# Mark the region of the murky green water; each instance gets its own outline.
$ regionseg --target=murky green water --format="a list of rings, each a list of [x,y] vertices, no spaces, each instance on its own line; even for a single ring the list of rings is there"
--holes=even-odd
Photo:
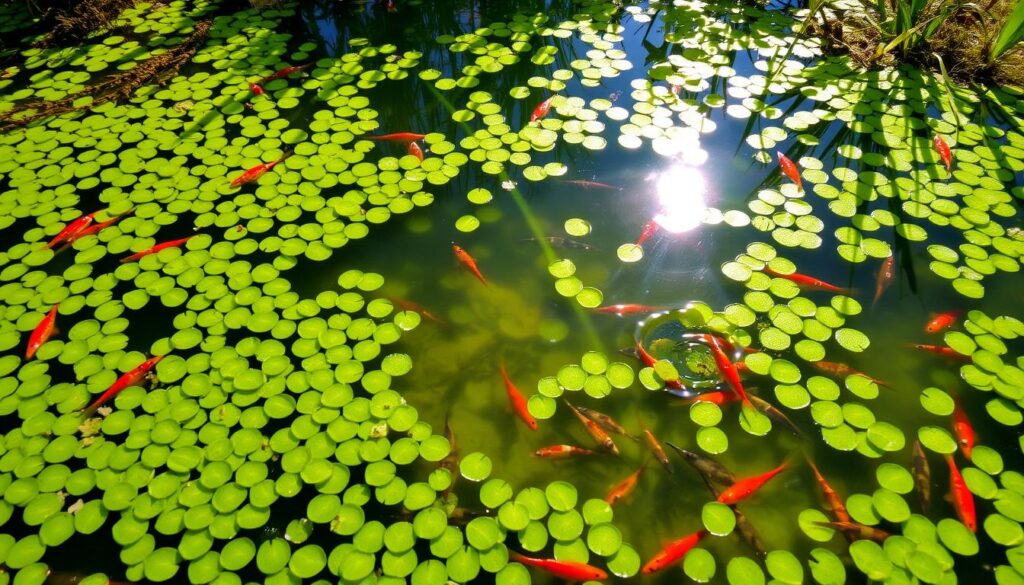
[[[381,4],[309,3],[258,10],[236,5],[176,2],[129,11],[116,30],[68,49],[26,49],[25,28],[7,32],[0,114],[36,99],[58,99],[146,58],[150,46],[173,47],[207,18],[211,32],[178,75],[93,111],[48,118],[0,135],[1,289],[0,468],[0,580],[19,584],[117,580],[191,582],[498,583],[553,582],[547,574],[509,561],[508,551],[587,562],[619,580],[654,582],[1019,582],[1022,508],[1018,429],[1024,380],[1019,359],[1019,204],[1024,153],[1018,90],[958,91],[954,115],[942,80],[920,71],[860,72],[793,35],[795,7],[698,3],[617,5],[598,2]],[[746,539],[694,469],[670,451],[674,473],[663,470],[644,443],[613,435],[620,452],[552,461],[530,455],[541,447],[562,444],[598,448],[562,398],[720,462],[742,479],[787,462],[790,468],[740,504]],[[739,403],[694,405],[663,390],[669,362],[648,369],[631,352],[636,341],[682,369],[687,353],[664,351],[683,339],[683,332],[716,333],[746,348],[744,386],[792,421],[800,434]],[[953,396],[978,433],[972,458],[954,454],[977,508],[977,537],[956,520],[944,456],[955,451]],[[889,533],[883,546],[815,524],[830,519],[806,457],[816,463],[858,524]],[[126,388],[89,423],[78,413],[151,355],[164,355],[151,386]],[[637,574],[665,543],[704,528],[711,531],[689,555],[654,577]],[[106,209],[96,221],[124,217],[61,252],[43,246],[80,215]],[[920,440],[931,469],[929,511],[912,480],[914,440]],[[24,348],[43,316],[58,302],[57,332],[28,360]],[[532,432],[511,408],[500,371],[503,363],[539,425]],[[853,292],[806,290],[764,271],[805,274]],[[295,153],[248,186],[229,186],[243,171],[287,153]],[[420,132],[425,161],[410,155],[405,142],[365,140],[366,136]],[[612,509],[602,502],[611,488],[644,465],[634,490]],[[776,150],[798,163],[805,192],[778,171]],[[189,243],[129,263],[117,260],[189,234]],[[452,255],[452,242],[467,250],[488,282],[485,287]],[[947,332],[925,333],[933,313],[962,311]],[[648,304],[658,311],[620,316],[593,309],[616,304]],[[891,256],[896,275],[875,304],[877,272]],[[937,133],[954,148],[951,174],[931,145]],[[305,74],[259,83],[274,70],[312,62]],[[703,341],[690,339],[700,362],[718,380]],[[953,349],[962,359],[909,348],[923,342]],[[550,113],[529,124],[534,107],[554,94]],[[821,372],[822,359],[854,368],[844,374]],[[458,447],[447,459],[446,420]],[[635,247],[652,218],[659,228]]]

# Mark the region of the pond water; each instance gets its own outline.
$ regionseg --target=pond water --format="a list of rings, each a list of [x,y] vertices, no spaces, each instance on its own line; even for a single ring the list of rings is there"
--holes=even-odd
[[[6,5],[0,80],[0,292],[0,524],[0,583],[142,582],[546,583],[564,581],[509,555],[589,563],[613,582],[1024,582],[1024,482],[1021,470],[1020,257],[1024,98],[1014,88],[952,88],[939,75],[917,70],[860,71],[798,32],[806,9],[753,3],[395,2],[309,2],[252,8],[243,3],[175,2],[131,8],[107,31],[69,48],[34,48],[20,6]],[[207,22],[178,72],[145,82],[125,99],[20,125],[18,110],[40,99],[105,95],[92,85],[178,46]],[[708,481],[668,444],[721,464],[740,479],[787,467],[732,507],[714,500],[730,481]],[[571,405],[609,415],[633,438],[611,432],[617,454],[605,452]],[[707,530],[690,552],[650,575],[640,570],[669,542]],[[92,232],[46,246],[78,217],[98,211]],[[733,391],[725,373],[735,368],[754,404],[708,401]],[[594,451],[562,459],[534,455],[557,444]],[[245,170],[279,160],[239,187],[231,185]],[[645,428],[667,449],[668,467],[643,437]],[[419,157],[406,139],[378,139],[394,133],[418,133]],[[952,504],[949,456],[963,479]],[[134,369],[154,355],[153,380]],[[847,512],[824,499],[825,480]],[[717,358],[708,344],[712,334],[727,346]],[[794,162],[795,173],[781,172],[778,152]],[[936,137],[952,148],[948,169]],[[47,333],[31,359],[25,347]]]

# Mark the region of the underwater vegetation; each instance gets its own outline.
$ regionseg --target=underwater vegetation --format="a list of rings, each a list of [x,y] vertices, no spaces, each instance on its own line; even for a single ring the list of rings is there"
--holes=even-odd
[[[120,6],[115,20],[51,43],[44,25],[17,3],[0,4],[0,489],[0,584],[159,582],[189,583],[520,584],[533,582],[932,583],[1024,581],[1024,479],[1021,463],[1024,381],[1020,287],[1024,92],[1012,86],[959,87],[949,76],[908,65],[868,70],[799,29],[818,9],[724,2],[476,2],[284,3],[256,7],[202,0]],[[1010,52],[1015,33],[998,33],[991,54]]]

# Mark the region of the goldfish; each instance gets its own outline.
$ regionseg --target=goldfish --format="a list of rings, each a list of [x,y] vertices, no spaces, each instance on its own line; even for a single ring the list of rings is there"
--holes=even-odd
[[[959,311],[950,311],[935,315],[925,326],[925,331],[928,333],[936,333],[944,330],[954,325],[962,313]]]
[[[514,410],[521,420],[522,419],[531,430],[538,430],[538,424],[534,418],[529,412],[527,406],[527,402],[520,391],[516,387],[508,376],[505,366],[501,364],[500,369],[504,382],[509,400]]]
[[[534,110],[531,115],[530,120],[531,124],[544,118],[549,111],[554,96],[552,96],[540,103]]]
[[[453,242],[452,243],[452,248],[458,261],[478,279],[486,286],[489,286],[486,280],[478,268],[475,261],[471,255]]]
[[[754,395],[750,395],[749,398],[755,407],[771,419],[787,429],[794,435],[801,438],[803,434],[793,421],[780,410],[768,402]]]
[[[710,336],[710,347],[717,366],[724,378],[740,398],[745,406],[754,408],[744,389],[738,373],[732,361],[729,359],[718,340],[716,336]]]
[[[658,224],[653,218],[645,223],[637,240],[635,245],[640,246],[650,238],[658,229]]]
[[[639,438],[630,433],[610,416],[595,410],[582,406],[575,406],[575,408],[604,429],[610,432],[614,432],[638,442]]]
[[[691,550],[696,546],[707,533],[703,528],[691,534],[669,543],[645,564],[641,570],[644,574],[652,574],[661,571],[682,559]]]
[[[115,216],[108,220],[91,225],[68,237],[66,241],[67,245],[70,245],[79,239],[87,236],[97,234],[106,228],[117,223],[127,215],[134,211],[134,209],[121,215]]]
[[[121,376],[96,400],[83,410],[82,416],[87,418],[93,415],[98,408],[128,387],[139,385],[144,380],[146,376],[165,356],[161,355],[150,358]]]
[[[745,499],[753,494],[765,484],[787,468],[787,464],[783,463],[777,467],[765,473],[755,476],[738,480],[725,490],[719,494],[717,501],[731,506],[736,504]]]
[[[265,95],[265,91],[259,84],[255,83],[249,83],[249,89],[252,94],[259,96]]]
[[[586,455],[593,455],[597,452],[577,446],[561,444],[543,447],[533,452],[532,455],[536,457],[558,459]]]
[[[605,498],[605,500],[609,505],[613,506],[630,495],[634,491],[641,473],[646,466],[642,466],[622,480],[610,489]]]
[[[966,414],[961,405],[959,400],[956,400],[953,415],[954,422],[953,427],[961,451],[965,458],[970,460],[972,455],[972,451],[975,444],[975,432]]]
[[[827,361],[820,361],[810,363],[817,370],[830,375],[838,377],[845,377],[855,375],[863,377],[881,386],[888,386],[887,382],[874,378],[844,363]]]
[[[423,139],[426,135],[417,133],[405,132],[397,133],[383,135],[367,136],[364,138],[371,140],[382,141],[411,142]]]
[[[569,249],[580,249],[588,251],[596,249],[592,245],[559,236],[546,236],[539,239],[545,240],[554,246]],[[520,241],[527,241],[534,242],[538,241],[538,238],[525,238]]]
[[[727,403],[735,401],[740,399],[739,395],[731,390],[726,391],[715,391],[705,392],[686,400],[687,403],[705,402],[715,404],[720,406]]]
[[[874,298],[872,302],[873,307],[891,284],[895,276],[895,256],[890,254],[883,262],[879,269],[876,281],[876,289]]]
[[[81,216],[69,223],[47,244],[46,248],[52,248],[56,245],[66,241],[91,225],[99,211]]]
[[[302,65],[285,67],[262,79],[261,83],[266,83],[278,79],[284,78],[299,72],[303,71],[311,66],[313,63],[308,63]]]
[[[733,484],[737,481],[735,475],[721,464],[710,458],[682,448],[670,442],[665,443],[681,456],[703,476],[707,477],[711,480],[724,484]]]
[[[952,164],[952,154],[950,148],[942,136],[937,133],[933,138],[933,147],[939,155],[948,171],[946,172],[951,172]]]
[[[613,314],[620,316],[644,313],[651,313],[661,311],[661,307],[639,304],[618,304],[614,305],[603,306],[592,309],[596,312],[606,314]]]
[[[424,159],[424,155],[423,151],[415,141],[409,143],[407,153],[417,158],[421,163]]]
[[[187,236],[187,237],[158,244],[124,258],[119,261],[124,263],[137,261],[143,257],[153,254],[165,249],[183,246],[188,240],[196,236]]]
[[[815,524],[826,527],[830,527],[840,531],[851,540],[871,540],[881,544],[891,535],[884,530],[850,521],[837,521],[833,522],[815,522]]]
[[[577,407],[566,401],[567,405],[577,417],[594,440],[606,450],[616,455],[619,455],[619,450],[610,435],[606,432],[596,423],[584,415]]]
[[[927,352],[951,359],[964,362],[971,362],[971,356],[963,355],[950,347],[931,344],[907,344],[908,346],[918,350]]]
[[[915,440],[913,447],[913,459],[912,464],[914,484],[920,502],[922,513],[927,514],[930,506],[931,494],[931,484],[930,467],[924,450],[919,440]]]
[[[575,185],[588,189],[604,189],[620,191],[622,187],[618,187],[605,183],[587,180],[574,179],[562,180],[563,183]]]
[[[791,180],[795,183],[800,191],[803,191],[802,181],[796,164],[784,154],[781,152],[777,152],[777,154],[779,165],[783,173]]]
[[[543,559],[528,557],[514,551],[509,551],[509,556],[512,561],[539,568],[559,578],[571,581],[583,581],[594,580],[601,581],[608,578],[606,572],[598,568],[576,561],[564,561],[552,559]]]
[[[639,340],[636,341],[637,356],[645,366],[653,368],[657,361],[654,357],[649,354],[643,347]],[[685,387],[680,380],[676,379],[677,380],[664,381],[667,387],[674,390],[685,390]]]
[[[411,301],[394,297],[387,297],[387,299],[404,311],[411,311],[420,314],[421,316],[442,326],[448,326],[448,323],[435,315],[421,306]]]
[[[59,304],[55,304],[34,329],[29,338],[26,353],[26,360],[31,359],[42,345],[52,336],[55,331],[55,321]]]
[[[778,272],[766,267],[763,272],[771,276],[788,280],[797,284],[801,289],[825,291],[837,294],[851,295],[853,291],[851,289],[836,286],[819,279],[798,273],[785,274]]]
[[[642,433],[646,443],[654,456],[665,469],[670,473],[674,473],[674,469],[663,447],[660,442],[653,433],[641,421]]]
[[[956,465],[952,455],[948,453],[945,457],[950,470],[950,496],[959,518],[964,525],[973,532],[976,532],[977,524],[974,499]]]
[[[821,473],[814,462],[809,458],[806,459],[813,472],[821,490],[824,496],[827,508],[830,514],[836,522],[845,523],[851,522],[851,518],[841,498]]]
[[[230,186],[235,187],[239,187],[245,184],[256,181],[263,175],[274,168],[278,164],[282,162],[291,156],[292,152],[287,152],[278,159],[269,163],[260,163],[247,170],[230,182]]]

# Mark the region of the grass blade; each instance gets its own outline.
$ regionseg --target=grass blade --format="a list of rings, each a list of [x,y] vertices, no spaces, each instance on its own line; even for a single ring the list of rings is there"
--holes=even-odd
[[[991,62],[995,61],[1012,48],[1024,37],[1024,2],[1018,2],[1012,13],[1010,14],[992,43],[990,47],[989,60]]]

